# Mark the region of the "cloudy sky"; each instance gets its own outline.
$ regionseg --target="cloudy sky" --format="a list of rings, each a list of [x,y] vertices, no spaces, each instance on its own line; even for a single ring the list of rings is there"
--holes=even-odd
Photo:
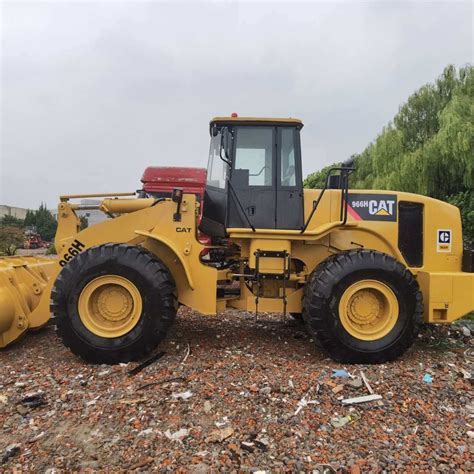
[[[391,118],[412,91],[439,75],[448,62],[460,66],[472,61],[473,10],[471,2],[376,2],[260,3],[65,2],[6,2],[1,3],[1,107],[0,204],[35,208],[42,200],[54,208],[61,193],[126,191],[138,189],[143,169],[148,165],[175,165],[206,166],[209,140],[208,123],[212,116],[229,114],[297,117],[303,119],[303,158],[305,174],[362,150]]]

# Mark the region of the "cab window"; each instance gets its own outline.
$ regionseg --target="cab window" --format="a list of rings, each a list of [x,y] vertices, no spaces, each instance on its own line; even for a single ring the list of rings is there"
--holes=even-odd
[[[234,168],[237,170],[248,170],[249,181],[248,186],[272,186],[273,160],[272,154],[273,146],[273,129],[270,127],[241,127],[237,129],[235,151],[235,163]]]
[[[296,175],[295,152],[295,142],[294,138],[295,134],[293,128],[282,128],[281,135],[281,186],[289,186],[293,187],[296,186]]]
[[[220,158],[221,138],[220,132],[217,136],[211,138],[210,149],[209,154],[208,169],[206,181],[206,184],[210,186],[222,189],[225,189],[228,165]]]

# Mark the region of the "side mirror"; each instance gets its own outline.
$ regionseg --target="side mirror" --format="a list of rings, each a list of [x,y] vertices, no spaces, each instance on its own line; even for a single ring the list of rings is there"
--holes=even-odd
[[[183,189],[181,188],[174,188],[172,192],[171,198],[173,202],[177,203],[177,207],[176,211],[173,216],[173,220],[176,222],[180,222],[181,220],[181,216],[180,209],[183,197]]]
[[[176,204],[181,204],[183,196],[183,189],[179,188],[174,188],[172,192],[172,196],[171,197],[173,202],[178,203]]]

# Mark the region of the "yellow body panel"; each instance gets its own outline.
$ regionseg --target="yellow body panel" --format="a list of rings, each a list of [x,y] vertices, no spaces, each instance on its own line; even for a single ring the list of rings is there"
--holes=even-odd
[[[428,323],[449,323],[468,313],[474,309],[474,274],[462,272],[418,272],[418,281],[423,294],[424,306],[424,321]]]

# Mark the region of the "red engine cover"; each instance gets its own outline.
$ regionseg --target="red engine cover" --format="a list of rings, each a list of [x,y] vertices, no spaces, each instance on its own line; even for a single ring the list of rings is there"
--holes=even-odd
[[[146,168],[141,179],[144,191],[149,192],[171,193],[174,188],[182,188],[185,193],[193,193],[199,195],[202,201],[204,195],[204,191],[206,180],[206,169],[202,168],[182,167],[170,167],[155,166]]]

